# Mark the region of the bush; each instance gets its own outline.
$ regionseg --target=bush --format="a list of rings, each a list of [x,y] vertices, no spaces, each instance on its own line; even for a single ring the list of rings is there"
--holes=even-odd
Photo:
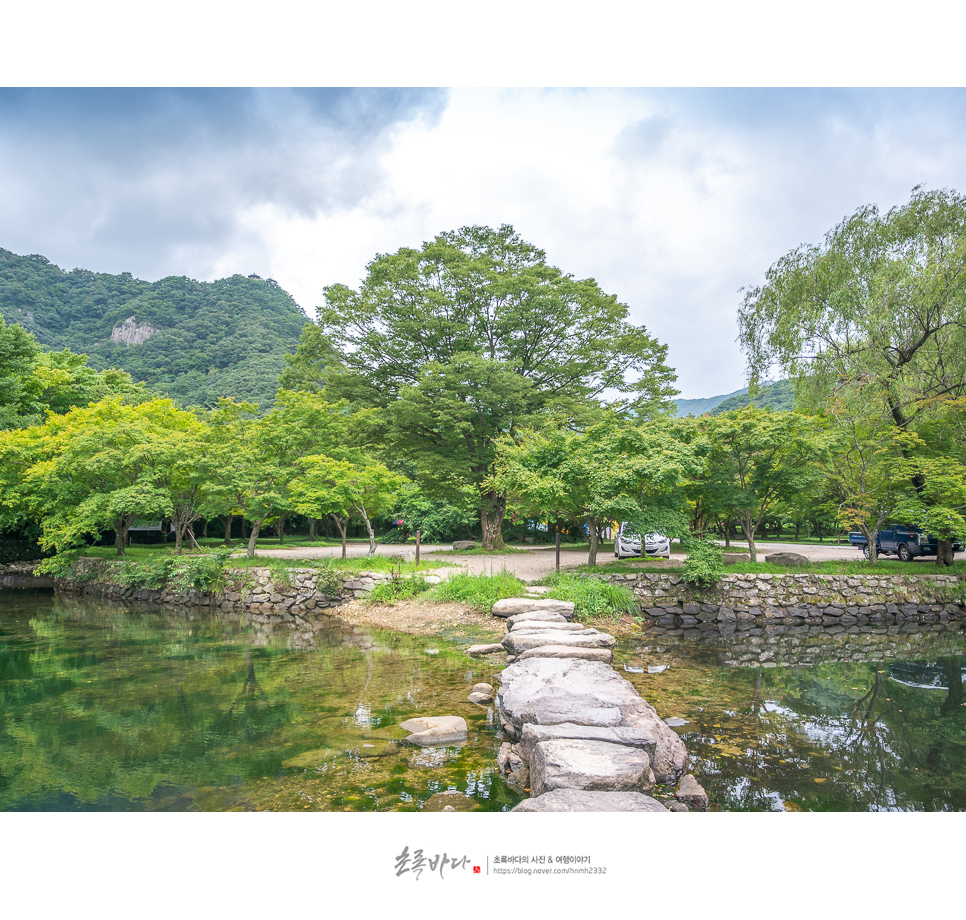
[[[721,547],[709,539],[692,536],[685,541],[685,547],[688,553],[684,566],[683,578],[689,584],[701,587],[712,587],[720,580],[724,573],[724,565]]]
[[[616,617],[624,613],[632,614],[638,612],[638,606],[634,593],[624,586],[610,583],[597,578],[555,573],[542,581],[552,589],[543,596],[573,602],[575,606],[574,617],[578,619],[589,618],[606,614]]]
[[[482,612],[488,612],[498,600],[520,596],[525,593],[526,585],[513,575],[505,570],[497,574],[457,574],[443,581],[433,589],[431,596],[433,600],[457,603],[465,603]]]
[[[366,596],[366,604],[391,604],[400,600],[414,599],[428,592],[432,586],[421,575],[403,576],[394,574],[389,581],[376,585]]]

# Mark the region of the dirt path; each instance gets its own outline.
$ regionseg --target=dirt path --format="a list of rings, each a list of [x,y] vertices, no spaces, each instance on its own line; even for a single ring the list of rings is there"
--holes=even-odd
[[[494,555],[465,555],[452,553],[449,545],[425,544],[421,548],[421,561],[448,563],[459,568],[446,567],[435,571],[442,576],[458,571],[465,571],[471,574],[498,573],[505,569],[529,584],[555,571],[555,547],[519,547],[517,552]],[[775,543],[758,544],[758,559],[763,560],[765,555],[781,551],[799,553],[814,561],[843,560],[857,560],[858,552],[850,546],[829,544],[822,546]],[[298,548],[260,548],[257,555],[288,559],[341,557],[341,547],[302,547]],[[409,561],[414,557],[414,545],[377,545],[377,555],[395,557]],[[587,552],[561,549],[560,559],[561,569],[571,568],[587,562]],[[347,554],[354,557],[366,556],[367,544],[348,544]],[[684,553],[672,553],[669,565],[682,566],[685,559]],[[615,561],[611,552],[598,553],[598,563],[605,563]],[[733,542],[730,552],[737,553],[747,552],[747,546]],[[662,560],[651,559],[649,566],[660,566]]]

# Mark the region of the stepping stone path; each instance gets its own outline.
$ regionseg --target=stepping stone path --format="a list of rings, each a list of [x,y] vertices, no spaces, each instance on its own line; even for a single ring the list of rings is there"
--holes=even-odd
[[[573,622],[573,603],[538,597],[503,599],[493,606],[493,615],[506,618],[508,630],[501,644],[470,647],[469,654],[509,653],[495,702],[508,741],[502,745],[497,763],[512,787],[532,794],[513,811],[672,811],[649,795],[656,783],[678,784],[680,800],[672,810],[707,809],[707,797],[693,776],[684,774],[687,752],[681,739],[631,685],[611,667],[615,638],[607,633]]]

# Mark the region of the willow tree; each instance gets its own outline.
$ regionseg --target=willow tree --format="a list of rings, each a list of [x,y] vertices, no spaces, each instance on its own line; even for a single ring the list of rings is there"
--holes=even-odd
[[[470,486],[478,495],[484,546],[499,548],[507,496],[483,485],[492,466],[494,441],[554,409],[584,423],[591,421],[607,397],[625,410],[645,417],[668,405],[675,374],[665,365],[666,349],[642,327],[628,322],[628,308],[590,279],[578,280],[546,262],[546,254],[505,225],[497,229],[475,226],[441,234],[417,249],[407,248],[374,257],[358,290],[339,284],[325,288],[325,306],[317,310],[317,325],[306,330],[285,378],[287,386],[316,387],[321,382],[332,399],[346,398],[354,406],[384,409],[385,439],[397,456],[411,458],[411,471],[426,488],[453,498],[461,498]]]
[[[746,291],[739,313],[740,337],[753,382],[775,367],[796,378],[801,403],[822,411],[843,399],[869,424],[885,418],[899,430],[923,433],[939,408],[954,405],[966,397],[966,197],[950,189],[927,192],[917,186],[908,203],[883,213],[873,205],[863,207],[828,233],[822,246],[804,245],[787,254],[769,269],[764,284]],[[912,482],[925,507],[932,501],[923,470]],[[951,559],[951,544],[946,540],[939,559]]]

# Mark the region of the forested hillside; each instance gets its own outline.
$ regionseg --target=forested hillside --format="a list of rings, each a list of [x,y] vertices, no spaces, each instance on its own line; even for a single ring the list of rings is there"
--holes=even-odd
[[[747,387],[733,393],[704,398],[684,399],[678,399],[674,401],[677,417],[683,418],[691,415],[698,417],[712,411],[725,400],[731,397],[747,393]]]
[[[794,388],[789,380],[781,380],[771,384],[765,384],[760,387],[759,393],[753,400],[749,395],[747,388],[722,400],[709,414],[717,415],[730,411],[740,409],[750,404],[760,408],[766,408],[777,411],[791,411],[795,405]]]
[[[294,351],[307,320],[291,296],[272,280],[238,275],[208,283],[174,276],[154,282],[140,281],[129,274],[111,275],[82,270],[64,271],[40,255],[20,256],[0,248],[0,312],[8,323],[18,323],[34,334],[41,345],[49,349],[66,348],[88,355],[93,369],[122,368],[138,380],[186,405],[214,406],[221,395],[255,402],[265,409],[272,401],[286,354]]]
[[[758,396],[752,401],[747,387],[733,393],[698,399],[675,399],[676,415],[683,418],[692,415],[696,417],[706,414],[717,415],[753,404],[757,407],[789,411],[794,408],[794,390],[789,380],[782,380],[772,384],[762,385]]]

